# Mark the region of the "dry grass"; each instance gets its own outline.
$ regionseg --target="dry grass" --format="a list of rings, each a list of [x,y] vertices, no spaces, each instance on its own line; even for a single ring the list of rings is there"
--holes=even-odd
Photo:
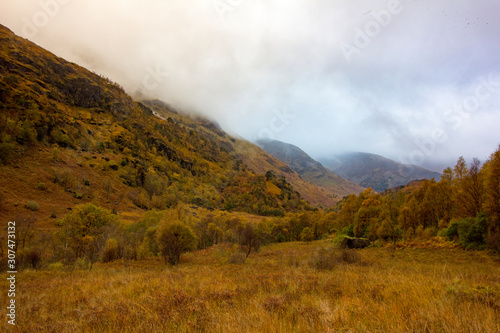
[[[500,332],[500,260],[484,252],[470,252],[457,249],[432,249],[410,248],[404,249],[374,248],[359,250],[360,260],[353,263],[338,262],[332,270],[315,270],[309,263],[319,247],[328,246],[326,242],[278,244],[263,248],[260,253],[251,255],[244,264],[229,264],[228,260],[236,249],[231,246],[223,245],[185,255],[177,267],[165,267],[160,260],[99,264],[91,271],[64,271],[23,272],[18,274],[18,332],[149,332],[157,331],[180,332]],[[6,304],[6,295],[2,292],[0,304]],[[2,290],[8,289],[4,279],[0,284]]]

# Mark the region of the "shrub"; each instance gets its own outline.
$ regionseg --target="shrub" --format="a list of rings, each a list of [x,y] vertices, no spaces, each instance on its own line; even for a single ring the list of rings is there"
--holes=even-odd
[[[238,252],[234,252],[236,253],[232,254],[228,261],[228,263],[233,264],[241,264],[245,263],[246,259],[247,258],[245,253],[240,251]]]
[[[335,252],[333,248],[318,248],[312,256],[310,260],[310,265],[314,268],[320,270],[331,270],[335,268],[336,264],[336,259]]]
[[[36,189],[37,188],[39,190],[44,191],[42,190],[46,190],[46,188],[47,188],[45,183],[41,182],[37,185]]]
[[[62,271],[64,267],[64,264],[60,262],[56,262],[48,265],[47,269],[51,271]]]
[[[309,242],[314,240],[314,233],[312,229],[308,227],[307,227],[303,229],[301,234],[300,235],[300,239],[305,242]]]
[[[362,258],[360,254],[355,250],[346,250],[338,251],[333,248],[321,248],[316,250],[310,260],[310,265],[314,268],[320,270],[330,270],[334,269],[337,264],[352,264],[359,263]]]
[[[119,245],[116,239],[112,238],[111,238],[106,241],[106,242],[102,255],[102,261],[104,262],[108,262],[113,261],[117,259],[119,259]]]
[[[35,201],[28,201],[26,205],[24,206],[28,209],[32,211],[38,211],[39,209],[39,204]]]
[[[91,263],[85,258],[79,258],[74,261],[74,268],[79,269],[89,269],[89,268],[91,265]]]
[[[482,248],[486,245],[487,226],[487,222],[484,213],[480,213],[475,219],[469,217],[464,219],[452,222],[450,225],[443,233],[449,240],[458,240],[463,247],[469,249],[473,249]]]
[[[194,250],[197,243],[196,238],[191,228],[177,220],[176,222],[163,224],[157,231],[157,241],[161,252],[167,264],[175,265],[179,262],[180,256],[183,253]]]
[[[23,261],[27,264],[28,264],[30,268],[34,269],[38,269],[41,263],[42,259],[42,253],[40,249],[36,248],[31,248],[27,250],[26,250],[23,255]]]
[[[275,238],[275,241],[279,243],[286,242],[286,238],[281,232],[277,234]]]
[[[343,250],[337,258],[340,262],[348,264],[352,264],[357,263],[361,261],[361,256],[357,251],[348,249],[347,250]]]
[[[16,148],[15,143],[11,142],[0,142],[0,163],[3,164],[7,164],[10,160],[15,151]]]
[[[139,247],[137,251],[137,255],[138,259],[144,259],[153,256],[153,254],[150,249],[150,244],[148,238],[144,238],[144,239],[139,246]]]

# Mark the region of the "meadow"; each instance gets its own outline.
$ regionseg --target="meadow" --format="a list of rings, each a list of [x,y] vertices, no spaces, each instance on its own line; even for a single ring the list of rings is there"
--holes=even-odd
[[[482,251],[467,251],[456,247],[427,245],[415,246],[389,246],[347,251],[333,248],[331,239],[322,241],[278,243],[262,247],[258,253],[253,253],[245,260],[239,256],[235,245],[221,244],[182,255],[180,263],[175,266],[166,266],[160,258],[95,264],[92,270],[76,269],[67,272],[63,266],[50,266],[40,271],[25,270],[18,274],[17,325],[14,331],[25,332],[312,332],[500,332],[500,257],[490,252]],[[0,295],[0,304],[6,304],[6,292]],[[2,290],[9,289],[5,279],[0,284]]]

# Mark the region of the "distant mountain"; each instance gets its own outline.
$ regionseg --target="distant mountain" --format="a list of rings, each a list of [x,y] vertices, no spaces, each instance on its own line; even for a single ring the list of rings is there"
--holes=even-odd
[[[55,218],[64,215],[77,204],[92,202],[110,210],[114,210],[124,219],[136,220],[138,215],[149,209],[166,209],[180,202],[212,210],[234,211],[262,215],[282,215],[289,212],[300,212],[312,209],[311,205],[333,206],[336,201],[330,192],[304,180],[292,169],[252,143],[229,135],[211,120],[182,113],[159,101],[135,101],[116,83],[56,56],[0,25],[0,219],[7,220],[17,216],[35,219],[47,227],[54,227]]]
[[[351,181],[364,187],[370,187],[379,192],[394,187],[407,184],[413,180],[434,178],[439,181],[441,174],[415,165],[405,165],[375,154],[357,152],[353,152],[321,159],[320,162],[327,168],[341,176]]]
[[[313,159],[306,153],[296,146],[275,140],[260,140],[256,143],[274,157],[284,163],[290,166],[290,168],[299,174],[304,180],[327,190],[335,194],[335,197],[339,199],[348,194],[357,194],[365,188],[345,179],[324,167],[321,163]]]

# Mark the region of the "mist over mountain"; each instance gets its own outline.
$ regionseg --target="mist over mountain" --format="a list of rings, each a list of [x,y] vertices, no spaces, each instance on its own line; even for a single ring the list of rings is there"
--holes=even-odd
[[[296,146],[275,140],[260,140],[256,143],[274,157],[282,162],[287,164],[305,180],[320,187],[324,188],[336,194],[337,198],[341,198],[347,195],[360,193],[364,188],[343,178],[331,171],[327,169],[320,163],[313,159],[302,150]]]
[[[138,209],[164,209],[183,203],[210,210],[217,209],[257,214],[265,216],[281,216],[288,212],[313,210],[317,206],[330,207],[339,201],[340,193],[309,183],[287,165],[279,161],[254,144],[240,138],[230,136],[215,122],[199,115],[187,115],[158,100],[137,102],[127,95],[121,86],[82,67],[58,57],[33,43],[18,36],[0,24],[0,173],[1,197],[4,204],[0,214],[5,219],[22,213],[25,208],[17,203],[30,198],[39,198],[37,204],[44,207],[32,215],[51,225],[50,216],[61,215],[77,203],[98,202],[103,206],[116,211],[132,211]]]
[[[65,58],[117,82],[136,99],[160,99],[185,112],[196,112],[217,120],[225,131],[238,134],[252,141],[262,138],[271,138],[296,145],[315,158],[334,152],[365,151],[385,156],[400,163],[415,164],[438,171],[454,163],[461,154],[468,160],[475,156],[484,161],[500,140],[496,124],[500,123],[499,39],[500,23],[497,18],[500,2],[491,0],[477,2],[448,0],[438,1],[396,1],[394,9],[384,0],[343,1],[255,0],[251,1],[157,0],[59,1],[0,1],[0,21],[18,34]]]
[[[415,165],[410,165],[402,164],[378,155],[360,152],[352,152],[321,159],[321,163],[330,170],[351,181],[364,187],[370,187],[378,192],[382,192],[387,189],[401,185],[405,185],[409,183],[413,180],[426,179],[434,179],[439,182],[442,174],[425,169]]]

